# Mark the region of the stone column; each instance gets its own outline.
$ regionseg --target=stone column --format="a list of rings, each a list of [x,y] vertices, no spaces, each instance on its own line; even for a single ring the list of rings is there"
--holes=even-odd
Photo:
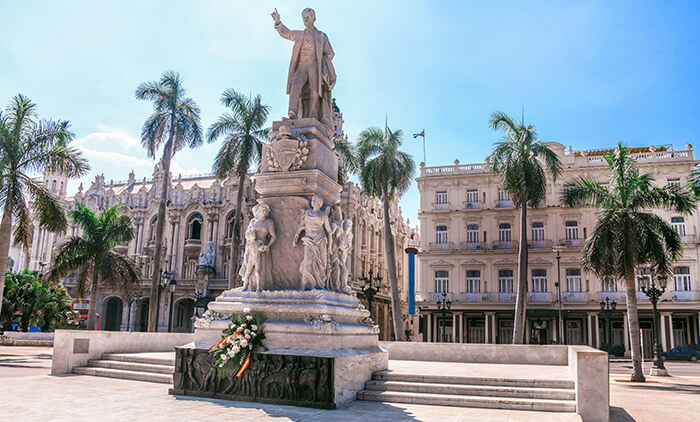
[[[486,342],[490,344],[496,344],[496,331],[495,312],[486,312],[486,324],[485,328],[486,332]]]
[[[623,332],[624,330],[623,337],[624,341],[625,355],[626,355],[631,352],[629,342],[629,329],[627,315],[627,311],[623,312]],[[612,330],[612,322],[611,324],[611,332]]]
[[[416,342],[422,342],[422,333],[418,333],[420,326],[420,315],[416,312],[413,316],[413,322],[414,330],[413,341]]]
[[[667,313],[662,312],[659,316],[660,320],[660,339],[662,351],[666,351],[669,349],[668,346],[666,331],[667,331],[666,321],[666,317]]]
[[[458,339],[457,338],[457,312],[453,312],[452,319],[452,324],[453,328],[452,329],[453,343],[459,343]]]
[[[488,313],[485,313],[484,317],[485,321],[484,330],[484,340],[485,344],[487,344],[491,343],[490,334],[490,318]]]
[[[593,313],[589,312],[588,311],[586,320],[587,324],[587,340],[586,344],[591,347],[594,347],[593,330]]]
[[[673,328],[673,320],[672,313],[668,312],[668,330],[669,336],[670,348],[674,348],[675,346],[675,342]]]
[[[433,315],[431,311],[430,313],[426,314],[425,320],[427,332],[427,338],[428,342],[433,342],[432,333],[432,329]]]
[[[462,343],[465,337],[464,326],[465,326],[464,321],[464,313],[459,313],[459,334],[458,343]]]

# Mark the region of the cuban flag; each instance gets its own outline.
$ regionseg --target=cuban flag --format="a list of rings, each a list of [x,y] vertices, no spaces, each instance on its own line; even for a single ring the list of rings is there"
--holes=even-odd
[[[425,138],[424,129],[422,131],[418,133],[414,133],[413,136],[414,139],[420,136],[424,138]]]

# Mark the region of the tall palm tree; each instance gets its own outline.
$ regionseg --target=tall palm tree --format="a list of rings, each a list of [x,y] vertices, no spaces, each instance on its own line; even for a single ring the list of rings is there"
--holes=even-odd
[[[90,289],[90,298],[87,326],[89,330],[95,330],[98,284],[100,280],[108,286],[121,290],[125,297],[130,297],[131,285],[139,279],[140,270],[133,260],[114,251],[114,246],[131,241],[134,235],[131,220],[128,216],[119,214],[116,204],[105,210],[98,217],[92,210],[78,203],[76,209],[71,212],[72,219],[82,231],[82,236],[72,236],[65,240],[55,251],[48,274],[48,281],[55,282],[77,270],[76,285],[79,297],[84,297],[88,284]]]
[[[526,299],[528,276],[527,207],[536,207],[546,198],[547,172],[555,181],[561,171],[561,163],[557,155],[538,138],[533,124],[517,123],[514,119],[502,112],[495,112],[490,116],[489,125],[493,130],[502,132],[504,135],[501,141],[497,142],[488,158],[488,164],[491,172],[502,176],[500,188],[509,192],[515,208],[520,208],[520,223],[518,269],[518,281],[516,295],[516,304],[514,321],[513,344],[523,344],[525,331]]]
[[[231,252],[228,276],[229,288],[235,287],[238,273],[238,266],[240,262],[241,247],[242,204],[244,193],[244,184],[250,168],[260,162],[262,151],[262,146],[269,130],[263,127],[267,119],[269,111],[269,105],[262,104],[260,95],[247,97],[229,88],[222,93],[221,101],[224,106],[229,107],[232,111],[221,114],[218,121],[210,126],[207,133],[207,141],[211,143],[222,137],[223,142],[213,164],[213,170],[217,178],[222,179],[233,176],[238,178],[238,190],[231,245]]]
[[[193,149],[203,144],[200,120],[200,110],[196,103],[190,98],[185,96],[186,92],[180,75],[173,71],[166,71],[158,81],[152,81],[144,83],[138,86],[135,93],[137,99],[153,101],[154,112],[145,122],[142,129],[141,142],[150,158],[155,159],[157,150],[163,145],[163,152],[161,160],[162,179],[160,190],[160,199],[156,224],[155,243],[151,279],[150,303],[148,321],[148,331],[157,331],[158,299],[159,280],[166,207],[170,180],[170,170],[171,160],[175,153],[188,146]]]
[[[626,304],[633,365],[632,381],[644,381],[641,364],[641,353],[637,307],[636,272],[640,265],[650,264],[653,278],[665,279],[672,274],[671,263],[683,255],[683,247],[680,237],[670,224],[654,213],[653,209],[663,208],[682,213],[691,213],[695,208],[695,198],[689,190],[683,187],[672,185],[661,187],[654,186],[652,175],[639,172],[628,150],[620,143],[615,153],[604,156],[610,168],[609,182],[605,185],[589,178],[581,177],[566,185],[561,195],[562,205],[569,207],[595,207],[599,209],[598,220],[592,233],[586,241],[582,258],[582,267],[602,279],[611,276],[626,281]]]
[[[4,276],[7,265],[12,232],[12,223],[15,219],[14,243],[28,249],[33,226],[30,206],[41,227],[51,231],[61,231],[66,227],[67,223],[64,209],[60,201],[41,182],[32,176],[38,172],[46,171],[61,174],[68,177],[78,177],[84,175],[90,167],[77,150],[66,145],[74,136],[67,121],[37,121],[36,105],[20,93],[12,99],[4,114],[0,111],[0,207],[2,207],[2,219],[0,223],[0,308],[1,309],[4,288]]]
[[[415,173],[415,164],[411,155],[399,150],[402,142],[402,130],[392,131],[386,124],[384,130],[374,127],[368,128],[361,132],[357,144],[357,160],[360,170],[360,182],[365,192],[371,197],[379,197],[383,202],[384,250],[392,301],[392,319],[396,341],[406,341],[399,295],[394,239],[391,229],[391,222],[389,212],[391,201],[396,200],[407,191]]]

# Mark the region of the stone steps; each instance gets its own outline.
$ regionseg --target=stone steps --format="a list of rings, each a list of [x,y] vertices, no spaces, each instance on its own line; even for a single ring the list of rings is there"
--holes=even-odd
[[[96,367],[77,367],[73,369],[73,373],[83,375],[89,375],[114,378],[124,379],[138,381],[156,382],[157,383],[172,384],[172,374],[166,374],[146,372],[131,371],[125,370]]]
[[[417,374],[387,370],[373,373],[372,379],[365,384],[365,389],[357,393],[357,400],[464,407],[561,412],[576,412],[574,381],[567,379],[547,379],[490,377],[473,377],[431,374]]]
[[[152,382],[168,384],[172,384],[173,380],[174,364],[174,358],[146,354],[116,353],[107,353],[102,355],[102,359],[93,359],[88,361],[88,365],[84,367],[77,367],[73,369],[73,373],[77,374],[107,377],[131,380]]]
[[[441,375],[429,375],[391,372],[391,370],[373,372],[373,380],[413,382],[420,383],[448,384],[479,385],[542,388],[574,389],[574,380],[562,379],[544,379],[522,378],[482,377],[472,377]]]
[[[576,401],[562,400],[528,399],[519,398],[474,396],[442,394],[414,393],[408,392],[363,390],[357,393],[357,400],[433,405],[465,407],[540,411],[563,412],[576,412]]]
[[[365,389],[375,391],[389,391],[423,393],[457,395],[501,397],[545,399],[560,400],[575,400],[575,391],[571,389],[545,388],[507,387],[497,386],[479,385],[442,384],[430,383],[387,381],[370,380],[365,385]]]

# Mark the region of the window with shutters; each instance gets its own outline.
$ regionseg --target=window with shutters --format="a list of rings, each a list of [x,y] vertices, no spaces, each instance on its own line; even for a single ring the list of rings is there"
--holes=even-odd
[[[682,237],[686,236],[686,229],[685,224],[684,217],[672,217],[671,221],[673,229]]]
[[[602,291],[605,292],[618,292],[616,280],[614,277],[610,276],[606,276],[602,281]]]
[[[471,271],[466,271],[466,285],[467,293],[480,293],[480,271],[476,270]]]
[[[499,293],[513,293],[513,270],[499,270],[499,275],[498,279],[499,283]]]
[[[435,271],[435,293],[449,293],[449,275],[448,271]]]
[[[447,226],[442,225],[436,227],[436,242],[439,244],[444,244],[448,242],[448,235]]]
[[[439,204],[447,204],[448,202],[448,200],[447,191],[440,191],[436,192],[436,203]]]
[[[471,224],[467,226],[467,243],[470,244],[477,244],[479,241],[479,226],[476,224]]]
[[[475,204],[479,202],[478,194],[478,190],[468,190],[467,193],[467,203],[470,204]]]
[[[691,291],[691,284],[689,268],[687,267],[677,267],[674,269],[674,273],[675,291]]]
[[[502,242],[509,242],[512,240],[511,225],[512,224],[506,223],[501,223],[503,224],[499,224],[499,241]]]
[[[566,274],[567,292],[582,292],[582,287],[581,270],[577,268],[572,269],[566,269]]]
[[[576,221],[566,221],[565,224],[565,239],[568,240],[578,240],[579,238],[578,227],[578,222]]]
[[[547,281],[546,270],[540,269],[532,270],[532,289],[533,293],[538,293],[547,292]]]
[[[543,222],[533,222],[532,225],[532,240],[535,241],[544,241],[544,226]]]

